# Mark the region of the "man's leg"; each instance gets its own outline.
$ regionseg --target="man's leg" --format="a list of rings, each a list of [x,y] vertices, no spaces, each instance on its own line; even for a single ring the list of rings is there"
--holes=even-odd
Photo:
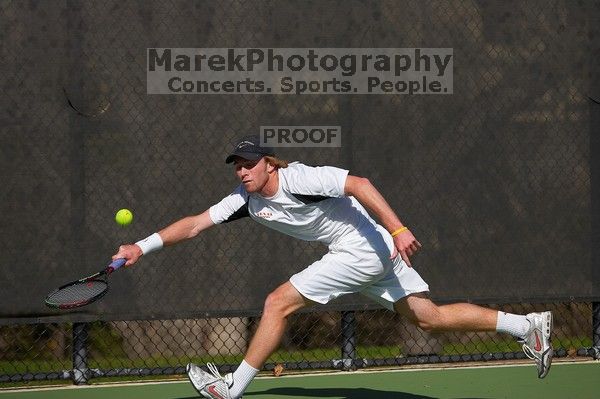
[[[496,331],[498,316],[498,311],[467,303],[458,303],[438,306],[431,301],[425,294],[420,293],[407,296],[401,299],[394,304],[394,308],[397,312],[406,317],[421,328],[428,331]]]
[[[278,348],[287,324],[287,317],[296,311],[312,303],[302,296],[289,281],[280,286],[267,297],[257,331],[251,340],[246,356],[234,373],[221,377],[215,367],[209,364],[212,373],[207,373],[195,365],[189,364],[187,370],[189,379],[200,394],[208,398],[232,399],[241,397],[243,393],[271,354]]]
[[[279,346],[287,325],[287,317],[298,310],[310,304],[310,302],[300,294],[292,284],[288,281],[280,286],[267,297],[257,331],[252,338],[247,352],[243,361],[233,374],[233,384],[230,389],[231,398],[241,397],[243,393],[269,357]]]
[[[289,281],[280,286],[267,297],[257,331],[252,339],[245,357],[245,361],[254,368],[261,369],[268,357],[277,349],[284,334],[287,323],[287,317],[298,310],[312,303],[302,296]]]
[[[430,331],[495,331],[508,333],[519,338],[523,344],[523,349],[527,356],[535,360],[538,370],[538,378],[544,378],[547,374],[551,365],[553,350],[551,344],[552,318],[551,312],[531,313],[526,316],[511,314],[467,303],[460,303],[437,306],[424,294],[420,293],[407,296],[397,301],[394,305],[395,310],[423,329]]]

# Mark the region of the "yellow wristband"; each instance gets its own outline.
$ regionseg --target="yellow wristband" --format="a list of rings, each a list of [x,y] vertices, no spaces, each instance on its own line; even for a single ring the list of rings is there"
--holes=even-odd
[[[393,232],[391,234],[392,237],[394,237],[403,232],[408,230],[409,229],[405,226],[399,228]]]

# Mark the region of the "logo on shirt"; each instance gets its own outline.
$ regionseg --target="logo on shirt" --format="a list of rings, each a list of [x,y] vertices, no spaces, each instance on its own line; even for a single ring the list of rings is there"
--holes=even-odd
[[[260,211],[256,213],[256,216],[262,218],[266,219],[270,219],[273,215],[273,213],[268,211]]]

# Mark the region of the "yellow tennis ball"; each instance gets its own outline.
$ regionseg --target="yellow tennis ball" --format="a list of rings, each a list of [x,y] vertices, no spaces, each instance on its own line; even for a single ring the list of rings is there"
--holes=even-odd
[[[121,209],[116,213],[115,218],[115,220],[118,224],[122,226],[126,226],[130,224],[131,223],[133,219],[133,215],[131,211],[127,209]]]

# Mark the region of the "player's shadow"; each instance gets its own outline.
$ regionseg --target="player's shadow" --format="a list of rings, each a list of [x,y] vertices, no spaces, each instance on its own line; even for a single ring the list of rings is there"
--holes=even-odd
[[[348,399],[372,399],[376,398],[393,399],[438,399],[438,397],[434,397],[404,392],[392,391],[388,391],[366,388],[311,388],[289,387],[284,387],[280,388],[274,388],[261,391],[245,392],[243,396],[245,398],[258,395],[274,395],[296,397],[328,398],[329,397]],[[177,399],[198,399],[199,396],[179,398]],[[484,399],[482,398],[459,398],[462,399]]]
[[[367,388],[312,388],[290,387],[282,387],[280,388],[274,388],[262,391],[246,392],[243,397],[250,397],[256,395],[275,395],[297,397],[308,397],[321,398],[334,397],[336,398],[341,397],[345,399],[371,399],[375,398],[396,399],[436,399],[432,397],[396,391],[389,391]]]

